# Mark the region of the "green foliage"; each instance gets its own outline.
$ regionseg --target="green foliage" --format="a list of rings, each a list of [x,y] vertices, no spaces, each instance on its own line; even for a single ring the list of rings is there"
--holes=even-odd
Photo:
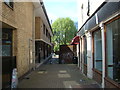
[[[75,26],[73,21],[69,18],[59,18],[52,24],[53,34],[54,32],[54,37],[52,37],[52,42],[56,45],[54,47],[54,51],[58,51],[59,49],[59,45],[64,45],[62,44],[67,45],[71,42],[72,39],[75,35],[77,31],[76,27]]]

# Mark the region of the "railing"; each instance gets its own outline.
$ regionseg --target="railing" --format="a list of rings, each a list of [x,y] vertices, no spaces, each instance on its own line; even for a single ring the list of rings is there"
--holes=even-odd
[[[11,85],[12,73],[13,68],[16,68],[16,57],[14,56],[9,56],[5,57],[2,57],[2,88],[10,88]]]

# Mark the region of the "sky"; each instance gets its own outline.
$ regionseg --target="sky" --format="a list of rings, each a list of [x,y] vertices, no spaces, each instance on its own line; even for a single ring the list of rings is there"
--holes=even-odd
[[[50,21],[52,20],[53,23],[57,18],[62,18],[69,17],[75,22],[79,21],[78,20],[78,16],[77,12],[78,14],[77,7],[77,0],[43,0],[47,13]]]

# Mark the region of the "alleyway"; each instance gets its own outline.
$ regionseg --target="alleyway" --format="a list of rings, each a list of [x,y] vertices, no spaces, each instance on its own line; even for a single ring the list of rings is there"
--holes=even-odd
[[[98,87],[98,85],[93,81],[89,79],[82,75],[75,64],[57,64],[57,59],[54,58],[50,60],[54,61],[52,63],[52,65],[49,61],[48,63],[41,66],[36,70],[32,72],[32,73],[27,76],[29,78],[23,79],[23,80],[19,82],[19,88],[69,88],[90,87]]]

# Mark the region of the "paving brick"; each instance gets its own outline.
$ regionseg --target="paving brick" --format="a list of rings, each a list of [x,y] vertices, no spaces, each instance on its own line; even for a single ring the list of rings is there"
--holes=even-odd
[[[70,88],[74,87],[75,88],[79,88],[81,85],[81,88],[83,84],[84,88],[86,84],[88,86],[92,84],[94,85],[97,84],[96,82],[90,79],[89,79],[83,75],[81,74],[80,70],[78,70],[76,65],[74,64],[49,64],[48,62],[48,64],[40,66],[38,69],[32,72],[31,73],[28,77],[31,79],[23,79],[20,83],[19,81],[19,86],[17,87],[22,88]]]

